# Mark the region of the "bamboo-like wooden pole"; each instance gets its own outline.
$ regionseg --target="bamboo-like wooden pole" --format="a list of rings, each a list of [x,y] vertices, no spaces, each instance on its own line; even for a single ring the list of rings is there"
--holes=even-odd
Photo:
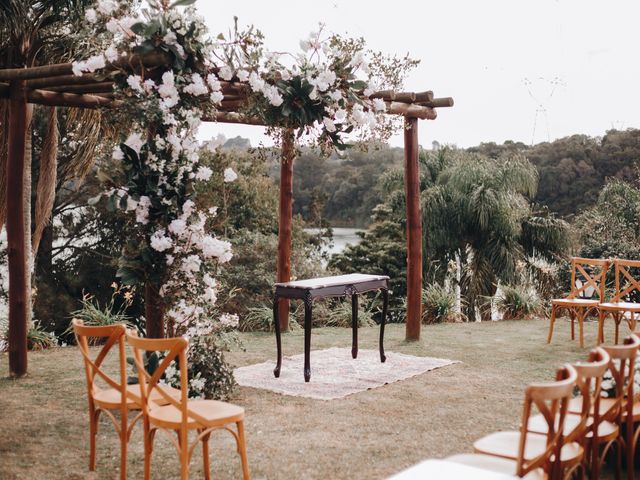
[[[420,340],[421,318],[422,274],[422,222],[420,204],[420,192],[418,150],[418,118],[406,118],[405,123],[404,138],[405,160],[405,190],[407,221],[406,231],[407,235],[407,301],[406,324],[406,340]]]
[[[434,120],[437,116],[436,111],[432,108],[425,106],[415,104],[398,102],[386,102],[387,109],[387,113],[392,114],[401,115],[413,118]]]
[[[12,376],[20,377],[27,373],[27,309],[28,307],[26,286],[27,270],[27,253],[25,247],[24,205],[23,201],[24,189],[24,168],[27,128],[27,113],[26,82],[18,80],[10,83],[10,108],[8,144],[7,179],[6,201],[7,211],[7,219],[6,223],[9,276],[9,369]]]
[[[288,129],[283,132],[282,143],[280,178],[279,205],[278,257],[277,260],[277,282],[290,282],[291,268],[292,221],[293,185],[292,187],[293,173],[293,165],[295,157],[295,143],[293,130]],[[278,309],[280,326],[283,331],[289,330],[289,299],[280,299]]]

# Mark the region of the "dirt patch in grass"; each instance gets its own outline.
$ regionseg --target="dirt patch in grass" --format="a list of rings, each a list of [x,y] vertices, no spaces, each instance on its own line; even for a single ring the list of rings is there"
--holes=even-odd
[[[385,349],[408,354],[455,359],[461,363],[338,400],[324,401],[285,396],[252,388],[238,388],[233,401],[246,409],[246,425],[250,468],[253,479],[297,479],[384,478],[426,458],[470,451],[473,440],[495,430],[516,428],[519,422],[524,385],[529,382],[551,380],[558,365],[586,358],[588,351],[569,339],[569,324],[561,321],[557,324],[553,345],[546,344],[547,322],[539,320],[462,324],[447,324],[424,327],[421,342],[404,342],[404,325],[388,325]],[[8,355],[0,354],[0,479],[26,478],[104,479],[117,477],[119,465],[119,449],[116,435],[107,419],[103,418],[98,438],[98,470],[94,473],[88,472],[88,432],[85,379],[80,354],[74,347],[30,353],[29,377],[19,380],[8,379]],[[212,475],[218,479],[241,478],[241,470],[231,436],[223,431],[215,434],[211,441]],[[246,351],[232,351],[226,356],[233,365],[240,366],[275,359],[275,340],[269,333],[242,334]],[[176,452],[168,439],[158,433],[153,460],[153,478],[177,478],[179,471]],[[312,349],[351,345],[349,329],[314,329],[312,337]],[[142,478],[142,430],[136,426],[129,449],[129,478]],[[303,333],[298,331],[283,336],[284,355],[303,352]],[[378,328],[362,328],[360,332],[360,347],[376,349]],[[202,478],[202,460],[199,449],[191,462],[192,478]],[[596,324],[587,323],[586,346],[595,346]]]

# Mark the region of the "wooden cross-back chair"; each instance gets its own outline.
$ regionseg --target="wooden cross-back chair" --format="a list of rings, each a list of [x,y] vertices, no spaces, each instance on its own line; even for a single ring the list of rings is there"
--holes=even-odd
[[[636,277],[631,273],[631,269],[640,269],[640,261],[634,260],[614,259],[615,281],[615,292],[611,302],[601,303],[598,306],[598,343],[604,343],[604,324],[606,317],[611,316],[615,324],[615,343],[617,344],[619,340],[619,328],[622,321],[626,320],[632,333],[636,328],[637,319],[640,312],[640,303],[626,301],[631,293],[638,292],[640,295],[640,277]]]
[[[621,451],[625,450],[626,456],[628,480],[633,480],[634,476],[635,447],[634,434],[634,388],[635,364],[640,344],[640,338],[634,335],[625,338],[623,345],[607,346],[603,347],[611,357],[609,368],[616,386],[614,398],[601,398],[601,405],[600,414],[603,420],[616,424],[618,428],[618,435],[604,448],[609,448],[614,442],[618,444],[616,459],[616,478],[619,478],[621,467]],[[603,460],[607,452],[603,451],[599,460]]]
[[[579,392],[578,396],[569,401],[569,410],[564,423],[564,441],[566,445],[575,442],[583,446],[585,453],[580,460],[562,465],[566,478],[579,468],[585,473],[591,465],[589,446],[593,444],[597,448],[598,441],[608,441],[610,434],[604,437],[604,431],[608,432],[612,429],[617,431],[617,426],[612,424],[610,428],[603,428],[602,423],[598,414],[593,415],[591,413],[600,411],[601,386],[603,376],[609,367],[610,356],[603,348],[596,348],[589,353],[588,362],[572,364],[577,373],[576,386]],[[548,431],[547,420],[543,415],[536,415],[529,420],[529,431],[545,435]],[[596,469],[594,479],[599,475]],[[594,441],[594,434],[597,436]],[[560,427],[556,424],[556,429]]]
[[[581,460],[583,453],[582,447],[574,442],[570,443],[564,442],[564,424],[569,402],[577,380],[576,370],[568,364],[557,370],[555,382],[543,384],[531,384],[526,387],[521,426],[519,431],[496,432],[474,442],[474,455],[455,455],[447,459],[453,461],[529,479],[537,478],[554,480],[563,478],[563,470],[566,465],[572,465]],[[534,409],[538,410],[546,422],[546,433],[542,435],[530,430],[529,425]]]
[[[94,472],[96,465],[96,441],[100,415],[103,411],[113,423],[120,439],[121,453],[120,478],[126,480],[127,446],[133,426],[140,417],[140,412],[129,425],[128,414],[129,409],[141,409],[133,400],[127,398],[127,386],[125,344],[125,325],[97,326],[85,326],[80,319],[73,319],[72,324],[77,344],[83,356],[88,390],[90,443],[89,469]],[[114,378],[103,370],[103,363],[113,346],[117,346],[119,361],[119,378]],[[107,339],[94,359],[89,349],[90,339]],[[98,378],[106,384],[107,388],[100,388],[96,381]],[[116,419],[111,411],[120,411],[120,421]]]
[[[571,260],[571,289],[567,298],[553,299],[550,320],[548,339],[548,343],[551,343],[557,313],[562,310],[567,310],[571,319],[571,339],[575,340],[575,323],[577,319],[579,326],[580,346],[584,348],[584,319],[589,313],[596,312],[597,307],[603,300],[607,273],[610,264],[609,260],[574,257]],[[589,298],[586,293],[592,288],[594,298]]]
[[[211,400],[191,400],[187,398],[188,386],[187,363],[186,353],[188,342],[183,337],[163,339],[140,339],[135,332],[127,332],[126,338],[134,353],[134,361],[138,371],[139,381],[142,387],[140,402],[142,406],[144,421],[144,480],[150,479],[153,444],[156,430],[169,431],[169,437],[176,449],[180,460],[182,480],[188,480],[190,459],[198,443],[202,442],[205,479],[210,479],[210,468],[208,442],[212,432],[222,428],[233,434],[241,459],[243,478],[249,480],[249,475],[244,428],[244,409],[229,403]],[[181,389],[181,395],[177,400],[166,392],[167,386],[158,384],[167,367],[176,360],[179,364]],[[165,352],[164,357],[152,375],[146,371],[141,352]],[[161,406],[149,400],[154,391],[166,401],[166,405]],[[194,443],[189,444],[188,433],[193,430],[198,433]],[[228,426],[236,423],[236,432]],[[171,435],[172,431],[176,436]]]

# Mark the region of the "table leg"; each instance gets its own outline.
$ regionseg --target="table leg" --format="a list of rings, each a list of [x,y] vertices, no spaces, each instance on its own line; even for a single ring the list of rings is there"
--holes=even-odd
[[[274,370],[274,375],[277,379],[279,377],[281,368],[282,351],[281,342],[281,335],[278,310],[279,300],[277,295],[274,299],[273,309],[274,331],[275,329],[277,352],[277,362],[276,366]]]
[[[358,295],[353,293],[351,297],[352,303],[352,349],[351,351],[353,359],[357,358],[358,352]]]
[[[380,335],[379,342],[380,358],[382,363],[386,362],[386,357],[384,351],[384,331],[387,313],[388,307],[388,289],[382,289],[383,302],[383,306],[382,315],[380,326]]]
[[[304,333],[305,339],[304,346],[305,350],[304,367],[304,374],[305,382],[309,382],[311,374],[310,367],[310,350],[311,346],[312,308],[312,298],[304,298],[305,312]]]

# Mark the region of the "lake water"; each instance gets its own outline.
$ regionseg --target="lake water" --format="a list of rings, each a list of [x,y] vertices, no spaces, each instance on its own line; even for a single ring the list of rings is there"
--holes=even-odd
[[[333,227],[333,241],[331,246],[324,250],[331,255],[341,253],[345,249],[348,244],[357,245],[362,239],[356,234],[365,230],[352,228]],[[312,228],[304,230],[311,234],[318,234],[319,229]]]

